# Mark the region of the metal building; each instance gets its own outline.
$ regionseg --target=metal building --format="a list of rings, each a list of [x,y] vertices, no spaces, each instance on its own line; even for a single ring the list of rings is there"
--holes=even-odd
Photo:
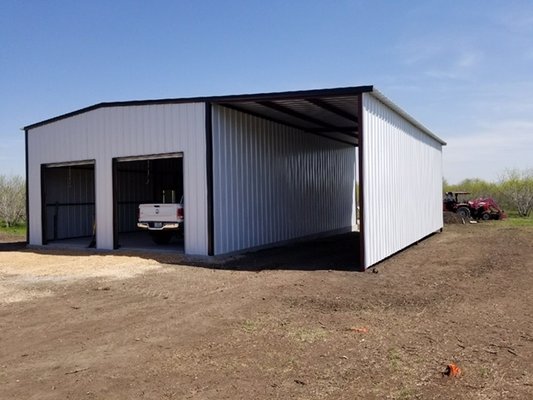
[[[288,242],[292,240],[351,231],[360,227],[358,252],[363,270],[442,228],[441,190],[442,178],[442,147],[445,143],[371,86],[229,96],[102,103],[25,127],[27,175],[28,244],[38,246],[57,241],[96,236],[96,248],[114,249],[124,245],[134,233],[138,203],[159,201],[158,194],[167,187],[185,196],[184,253],[200,255],[219,255]]]

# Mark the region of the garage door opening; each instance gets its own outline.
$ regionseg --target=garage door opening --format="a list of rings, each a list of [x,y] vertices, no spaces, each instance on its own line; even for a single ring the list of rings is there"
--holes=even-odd
[[[89,247],[95,245],[95,186],[94,161],[86,161],[77,163],[42,165],[41,171],[43,244],[53,243],[77,247]]]
[[[145,206],[157,213],[168,204],[183,204],[184,200],[183,169],[183,154],[167,154],[159,155],[123,158],[113,159],[114,211],[114,248],[125,248],[167,250],[177,252],[183,252],[185,239],[183,222],[173,226],[157,223],[151,223],[143,228],[138,226],[139,212],[139,205],[151,205]]]

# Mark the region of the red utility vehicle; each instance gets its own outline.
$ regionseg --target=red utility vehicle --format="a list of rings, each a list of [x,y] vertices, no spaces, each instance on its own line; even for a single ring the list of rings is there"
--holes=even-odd
[[[470,192],[461,191],[457,192],[446,192],[443,202],[443,210],[457,213],[464,218],[469,218],[471,215],[470,206],[465,196],[471,194]]]
[[[443,205],[444,211],[449,211],[454,212],[465,218],[472,218],[486,220],[494,219],[495,220],[506,218],[506,214],[491,197],[483,198],[478,198],[471,200],[466,200],[465,196],[470,194],[470,192],[458,191],[460,192],[447,192],[444,198]]]
[[[484,198],[479,198],[475,199],[468,202],[472,211],[471,212],[472,216],[478,219],[488,220],[492,219],[497,220],[506,218],[507,216],[505,213],[491,197]]]

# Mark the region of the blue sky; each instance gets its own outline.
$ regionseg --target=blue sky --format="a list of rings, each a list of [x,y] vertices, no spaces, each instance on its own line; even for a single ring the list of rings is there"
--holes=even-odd
[[[264,0],[234,1],[137,1],[1,0],[0,8],[0,173],[24,175],[24,139],[20,127],[103,101],[202,96],[364,85],[371,84],[449,143],[444,150],[444,177],[453,184],[467,177],[496,180],[506,168],[533,168],[533,1],[430,1],[373,0],[361,1]]]

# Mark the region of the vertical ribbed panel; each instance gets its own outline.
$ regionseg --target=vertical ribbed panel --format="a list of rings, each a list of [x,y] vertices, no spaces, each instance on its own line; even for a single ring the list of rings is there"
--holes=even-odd
[[[442,202],[441,196],[442,186],[442,145],[411,124],[372,95],[364,93],[363,98],[363,165],[364,201],[365,268],[367,268],[443,227]]]
[[[205,108],[204,103],[185,104],[147,105],[103,108],[94,110],[32,129],[28,133],[29,172],[28,170],[30,215],[29,236],[30,244],[42,244],[41,211],[40,164],[95,159],[95,166],[97,230],[97,248],[113,249],[112,158],[167,153],[184,153],[184,188],[187,218],[195,223],[185,223],[185,252],[191,254],[207,254],[207,229],[205,117]]]
[[[213,106],[214,190],[214,227],[215,255],[316,234],[352,228],[355,223],[354,200],[355,178],[355,147],[304,132],[223,107]]]
[[[118,229],[118,233],[135,231],[137,228],[137,213],[138,205],[142,203],[153,203],[154,179],[145,171],[150,169],[144,166],[148,161],[132,163],[120,163],[118,168],[117,187],[117,215],[119,224]]]
[[[94,186],[94,169],[92,165],[82,167],[78,166],[74,167],[48,168],[46,172],[46,200],[47,224],[46,231],[48,240],[92,235],[95,208],[94,203],[95,199]]]

